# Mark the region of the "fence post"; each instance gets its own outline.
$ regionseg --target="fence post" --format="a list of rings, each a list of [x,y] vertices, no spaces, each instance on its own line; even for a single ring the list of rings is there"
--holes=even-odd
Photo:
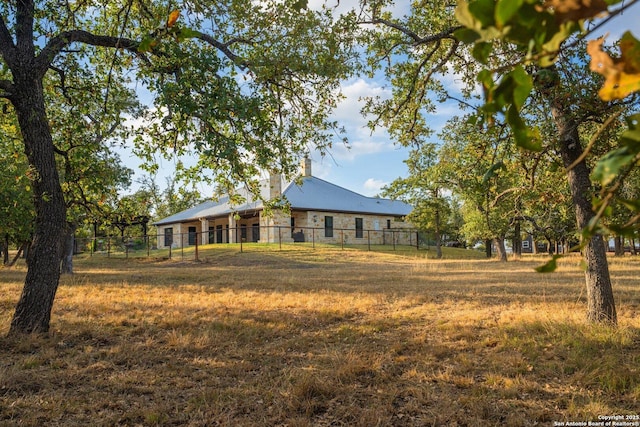
[[[172,242],[169,246],[169,258],[171,261],[172,257],[172,247],[173,243]]]
[[[282,227],[278,226],[278,230],[279,246],[279,250],[282,250],[282,245],[281,232],[281,228]]]
[[[110,256],[111,250],[110,252],[111,246],[111,237],[109,236],[107,236],[107,256],[110,257]]]
[[[420,232],[416,231],[416,248],[419,252],[419,233]]]
[[[184,261],[184,233],[180,233],[180,240],[181,246],[180,244],[181,250],[181,261]]]
[[[341,229],[341,249],[344,249],[344,229]]]
[[[367,234],[368,238],[367,236],[368,246],[368,251],[372,250],[371,249],[370,232],[370,230],[367,230]]]
[[[149,259],[150,255],[150,237],[147,233],[147,235],[145,235],[147,251],[147,256]]]
[[[312,228],[312,248],[315,249],[315,228]]]
[[[199,248],[198,241],[200,236],[196,233],[195,240],[195,261],[199,261],[199,251],[198,253]]]
[[[396,248],[396,239],[395,232],[397,231],[393,230],[392,233],[393,249],[395,252]]]

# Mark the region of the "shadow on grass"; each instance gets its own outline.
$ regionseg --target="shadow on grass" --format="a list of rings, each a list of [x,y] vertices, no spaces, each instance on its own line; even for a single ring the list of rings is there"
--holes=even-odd
[[[640,379],[637,373],[640,330],[635,327],[617,329],[546,320],[499,322],[490,327],[480,319],[442,322],[439,314],[389,317],[383,313],[343,309],[234,309],[215,306],[195,313],[190,305],[174,305],[171,311],[154,315],[155,305],[119,305],[119,316],[73,318],[70,314],[56,320],[57,329],[50,338],[0,339],[3,375],[0,380],[0,424],[120,425],[125,424],[162,425],[376,425],[420,426],[425,425],[527,425],[565,420],[595,420],[600,414],[629,413],[638,405]],[[138,312],[136,317],[125,316],[126,312]]]

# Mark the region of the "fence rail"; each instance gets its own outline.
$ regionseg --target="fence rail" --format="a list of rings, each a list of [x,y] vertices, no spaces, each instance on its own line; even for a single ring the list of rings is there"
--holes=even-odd
[[[295,232],[289,227],[263,227],[237,227],[233,229],[203,231],[180,233],[173,233],[167,242],[167,236],[154,234],[146,235],[110,236],[87,238],[75,237],[75,254],[124,258],[175,258],[200,260],[202,250],[222,245],[235,248],[241,252],[251,251],[288,250],[312,250],[318,247],[340,249],[355,247],[372,250],[424,249],[434,245],[426,234],[415,229],[362,230],[333,228],[330,236],[325,235],[325,229],[296,227]],[[271,241],[265,242],[266,238],[261,240],[259,236],[271,236]]]

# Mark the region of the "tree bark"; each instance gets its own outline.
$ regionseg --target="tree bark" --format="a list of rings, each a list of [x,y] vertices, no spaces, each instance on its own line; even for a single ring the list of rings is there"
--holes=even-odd
[[[440,227],[440,212],[439,208],[436,208],[435,215],[435,225],[434,236],[436,248],[436,259],[442,259],[442,241]]]
[[[33,70],[33,65],[26,64],[20,70],[13,70],[15,92],[11,99],[16,110],[28,160],[35,173],[33,184],[34,203],[36,212],[35,231],[27,259],[28,268],[22,293],[18,302],[11,324],[9,334],[48,333],[52,308],[59,281],[59,268],[62,250],[62,243],[66,226],[66,207],[59,181],[51,132],[46,114],[42,81]]]
[[[64,247],[61,265],[61,274],[73,274],[73,258],[75,242],[75,231],[78,225],[70,222],[69,221],[64,240]]]
[[[5,236],[3,240],[2,249],[3,263],[4,265],[8,265],[9,261],[9,235],[5,233]]]
[[[560,79],[553,87],[538,88],[550,103],[551,113],[555,122],[558,134],[557,148],[567,173],[578,229],[584,229],[595,215],[592,209],[591,200],[593,190],[589,175],[589,170],[584,160],[576,163],[583,152],[578,129],[578,124],[571,114],[569,105],[565,105],[564,99],[558,90]],[[587,243],[583,251],[587,267],[585,273],[585,278],[588,302],[587,319],[592,322],[617,324],[617,317],[607,260],[605,244],[602,235],[595,234]]]
[[[486,239],[485,242],[485,253],[487,258],[491,258],[492,256],[492,240],[490,239]]]
[[[624,239],[620,236],[616,236],[614,239],[614,243],[615,253],[614,251],[615,256],[624,256]]]
[[[501,236],[494,239],[496,247],[498,258],[501,262],[507,262],[507,256],[505,244],[505,238]]]

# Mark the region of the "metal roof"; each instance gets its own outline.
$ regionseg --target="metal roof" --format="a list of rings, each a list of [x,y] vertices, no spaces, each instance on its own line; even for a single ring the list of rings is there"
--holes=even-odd
[[[311,176],[302,178],[302,182],[299,186],[293,182],[284,190],[283,194],[290,203],[292,210],[315,210],[341,212],[346,212],[400,216],[404,216],[411,212],[412,207],[404,202],[387,199],[367,197],[318,178]]]
[[[399,216],[404,216],[411,212],[412,207],[404,202],[388,199],[368,197],[312,176],[302,177],[299,185],[294,181],[288,184],[282,193],[290,204],[292,210],[311,210]],[[154,225],[163,225],[197,220],[201,218],[208,218],[224,216],[234,213],[240,213],[259,210],[263,209],[263,201],[254,199],[245,188],[237,191],[248,201],[240,205],[232,205],[227,196],[215,201],[207,201],[196,206],[155,222]],[[266,199],[269,194],[269,182],[264,180],[261,184],[261,195]]]

